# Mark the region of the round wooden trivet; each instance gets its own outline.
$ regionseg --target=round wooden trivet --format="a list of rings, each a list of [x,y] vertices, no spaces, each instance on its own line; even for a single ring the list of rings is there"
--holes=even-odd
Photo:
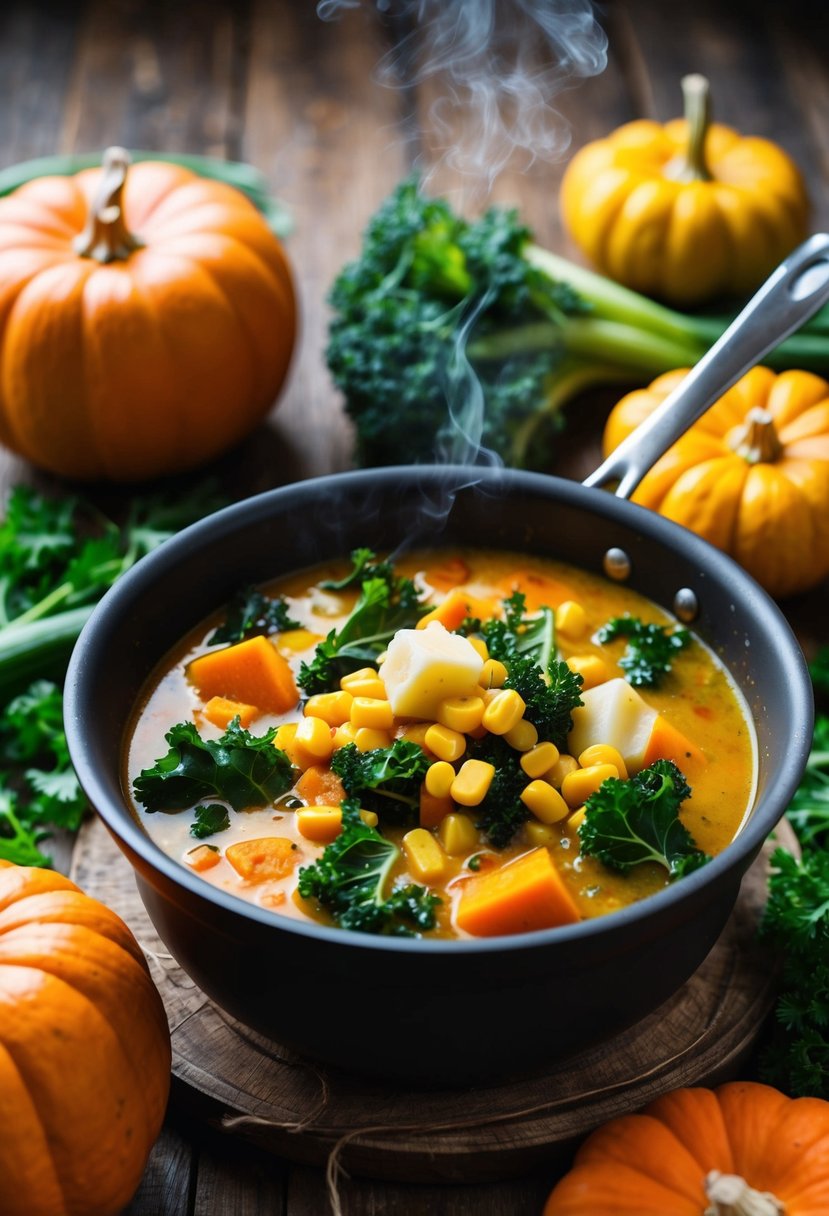
[[[521,1080],[461,1091],[407,1091],[320,1068],[242,1026],[216,1007],[175,963],[157,936],[139,898],[130,868],[98,820],[84,828],[75,850],[71,877],[90,894],[108,904],[129,924],[145,951],[170,1019],[177,1098],[192,1112],[296,1162],[331,1166],[332,1156],[353,1172],[392,1181],[443,1182],[484,1181],[507,1177],[542,1163],[550,1167],[570,1153],[574,1142],[607,1119],[635,1110],[658,1095],[681,1085],[714,1084],[735,1075],[751,1050],[774,1001],[775,960],[756,939],[756,928],[765,902],[769,855],[776,843],[796,851],[794,835],[784,823],[745,878],[733,916],[705,962],[677,994],[640,1023],[595,1047]],[[516,1012],[515,1031],[520,1034],[520,1011]]]

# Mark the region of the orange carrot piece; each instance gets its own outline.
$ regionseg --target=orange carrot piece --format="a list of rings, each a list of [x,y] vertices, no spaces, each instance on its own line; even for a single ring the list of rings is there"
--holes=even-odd
[[[462,584],[468,580],[470,571],[466,562],[458,556],[454,555],[448,557],[439,564],[429,568],[425,572],[425,578],[427,583],[438,590],[447,591]]]
[[[527,612],[536,612],[543,607],[555,608],[567,600],[577,600],[578,596],[570,586],[558,580],[535,571],[518,569],[501,579],[498,584],[508,596],[517,591],[525,595],[525,608]]]
[[[256,706],[263,712],[283,713],[296,706],[299,696],[290,666],[287,661],[264,636],[259,636],[198,657],[188,665],[187,675],[205,700],[218,696]]]
[[[225,856],[240,876],[250,883],[255,883],[284,878],[291,874],[301,856],[301,852],[294,842],[288,838],[274,836],[241,841],[229,846],[225,851]]]
[[[256,717],[260,716],[260,711],[257,706],[235,701],[219,696],[212,696],[203,709],[204,717],[219,729],[226,730],[231,721],[238,716],[242,728],[247,728]]]
[[[458,927],[471,935],[484,937],[542,929],[580,921],[580,914],[552,860],[546,847],[542,846],[496,870],[471,880],[464,885],[456,916]]]
[[[438,621],[449,631],[455,630],[468,616],[486,619],[493,615],[492,606],[488,602],[470,595],[459,588],[454,588],[434,609],[419,620],[417,624],[418,629],[424,628],[433,621]]]
[[[309,806],[316,805],[336,806],[342,803],[346,797],[346,792],[340,778],[330,768],[319,765],[311,765],[305,771],[296,784],[297,795]]]
[[[212,868],[220,862],[221,856],[217,848],[203,844],[191,850],[187,853],[186,860],[188,865],[198,872],[203,872]]]
[[[706,757],[699,747],[660,714],[655,719],[643,758],[643,767],[648,767],[659,758],[672,760],[687,778],[694,769],[707,764]]]
[[[437,796],[430,794],[423,784],[420,789],[419,802],[419,825],[424,828],[435,828],[450,813],[457,808],[451,796]]]

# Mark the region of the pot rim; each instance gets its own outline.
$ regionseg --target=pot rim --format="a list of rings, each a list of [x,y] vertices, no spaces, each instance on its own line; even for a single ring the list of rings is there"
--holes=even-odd
[[[768,594],[735,561],[687,529],[647,509],[609,493],[554,476],[496,467],[444,465],[414,465],[347,471],[289,483],[229,505],[182,530],[127,571],[96,605],[74,648],[67,671],[64,698],[65,729],[71,759],[87,799],[118,841],[160,876],[208,904],[289,935],[368,951],[461,956],[516,950],[535,950],[624,933],[631,927],[661,918],[685,902],[693,906],[703,890],[736,871],[739,878],[783,814],[799,782],[812,742],[813,694],[806,662],[784,614]],[[101,637],[112,624],[128,617],[134,592],[154,585],[183,556],[266,517],[294,495],[315,501],[319,494],[342,489],[375,493],[382,487],[414,486],[425,481],[453,492],[479,484],[493,493],[510,493],[523,489],[633,526],[647,541],[683,552],[704,573],[725,581],[743,609],[750,608],[762,628],[775,634],[775,646],[786,674],[785,695],[803,712],[793,721],[791,744],[736,838],[710,862],[661,891],[613,913],[573,924],[508,936],[462,939],[413,939],[377,936],[283,917],[209,884],[165,853],[135,819],[123,795],[116,801],[89,756],[82,706]],[[151,876],[142,868],[142,879],[152,885]]]

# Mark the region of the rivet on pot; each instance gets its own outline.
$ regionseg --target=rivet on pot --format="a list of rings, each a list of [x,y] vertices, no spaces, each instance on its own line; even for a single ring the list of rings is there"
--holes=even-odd
[[[673,603],[674,612],[678,619],[686,623],[692,622],[697,616],[699,612],[699,603],[696,594],[689,588],[681,588],[675,595]]]
[[[613,547],[604,554],[603,565],[604,571],[607,577],[615,581],[623,581],[628,578],[631,572],[631,561],[626,552],[620,548]]]

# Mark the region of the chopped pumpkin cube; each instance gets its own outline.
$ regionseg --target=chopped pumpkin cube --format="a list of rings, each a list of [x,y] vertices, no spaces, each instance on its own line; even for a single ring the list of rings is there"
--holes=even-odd
[[[263,712],[283,713],[297,705],[299,695],[290,666],[286,660],[265,637],[260,635],[228,647],[202,655],[192,661],[187,668],[187,675],[204,699],[218,696],[258,706]]]
[[[459,928],[470,934],[483,937],[524,932],[577,922],[580,918],[578,910],[550,856],[547,847],[540,847],[497,869],[465,883],[457,910],[456,918]]]
[[[330,768],[319,765],[310,765],[296,784],[297,795],[308,805],[339,805],[346,799],[346,793],[340,778]]]
[[[260,710],[256,706],[233,700],[220,696],[213,696],[205,705],[203,711],[205,717],[215,726],[224,731],[235,717],[239,717],[240,725],[246,729],[260,714]]]
[[[217,847],[206,844],[202,844],[188,851],[186,858],[187,864],[198,872],[203,872],[212,868],[220,862],[221,856]]]
[[[301,852],[295,843],[288,838],[272,836],[240,841],[227,847],[224,855],[240,876],[248,882],[253,883],[284,878],[291,874],[301,856]]]

